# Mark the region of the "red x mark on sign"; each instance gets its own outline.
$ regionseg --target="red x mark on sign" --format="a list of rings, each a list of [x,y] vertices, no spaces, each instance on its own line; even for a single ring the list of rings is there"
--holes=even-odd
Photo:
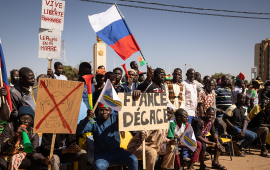
[[[62,103],[76,90],[84,83],[81,83],[75,88],[65,97],[57,104],[54,97],[49,91],[44,81],[40,80],[41,87],[42,86],[43,86],[45,90],[46,91],[53,102],[55,106],[44,116],[36,126],[35,128],[36,130],[39,129],[40,126],[47,117],[56,109],[57,109],[59,116],[63,124],[64,128],[67,128],[71,134],[72,132],[68,124],[62,114],[58,106]]]

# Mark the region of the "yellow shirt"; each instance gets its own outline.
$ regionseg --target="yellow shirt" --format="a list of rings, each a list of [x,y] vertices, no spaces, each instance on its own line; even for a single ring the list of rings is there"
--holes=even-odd
[[[260,111],[264,110],[264,108],[262,109],[258,103],[257,106],[256,104],[250,112],[248,116],[250,119],[250,120],[256,116]]]

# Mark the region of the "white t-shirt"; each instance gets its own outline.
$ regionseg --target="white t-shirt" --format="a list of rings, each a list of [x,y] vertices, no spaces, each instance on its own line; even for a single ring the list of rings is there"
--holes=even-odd
[[[59,75],[61,76],[58,76],[55,74],[54,73],[55,79],[63,80],[67,80],[66,76],[65,76],[61,74]]]

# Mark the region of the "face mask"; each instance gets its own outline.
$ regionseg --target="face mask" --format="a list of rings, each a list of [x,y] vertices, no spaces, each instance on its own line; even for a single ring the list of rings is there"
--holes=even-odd
[[[15,84],[19,82],[20,78],[21,77],[14,77]]]

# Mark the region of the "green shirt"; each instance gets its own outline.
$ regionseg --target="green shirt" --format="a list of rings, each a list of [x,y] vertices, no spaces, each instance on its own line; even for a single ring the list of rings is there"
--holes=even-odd
[[[175,120],[173,121],[171,121],[169,127],[168,133],[167,137],[172,138],[174,138],[175,131],[176,125],[177,125]],[[187,122],[181,125],[185,125],[185,128],[187,126]]]
[[[7,121],[2,121],[0,118],[0,133],[1,135],[4,129],[4,127],[7,123]]]

